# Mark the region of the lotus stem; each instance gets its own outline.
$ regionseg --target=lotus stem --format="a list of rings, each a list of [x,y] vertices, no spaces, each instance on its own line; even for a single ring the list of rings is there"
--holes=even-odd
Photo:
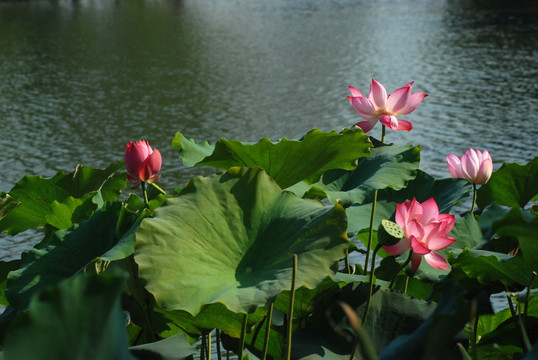
[[[349,262],[349,247],[346,247],[345,252],[345,263],[346,273],[350,274],[352,273]]]
[[[473,333],[473,344],[472,342],[473,347],[472,350],[473,360],[477,360],[477,342],[478,338],[477,333],[479,317],[477,314],[474,320]]]
[[[382,247],[378,244],[374,250],[369,280],[369,294],[367,300],[366,307],[363,315],[362,322],[365,325],[368,314],[370,306],[372,294],[373,292],[373,288],[375,268],[375,258],[378,251],[378,250]]]
[[[532,284],[537,274],[534,270],[532,273],[531,279],[529,282],[529,286],[528,284],[526,294],[525,301],[525,305],[524,312],[523,323],[525,324],[527,317],[528,309],[528,305],[530,297],[530,292]]]
[[[241,360],[245,344],[246,332],[247,324],[248,314],[244,314],[243,319],[241,330],[240,340],[239,345],[239,349],[238,355]]]
[[[382,125],[382,131],[381,142],[384,143],[385,143],[385,125]]]
[[[221,360],[221,350],[220,345],[221,340],[220,339],[220,330],[218,329],[216,329],[216,344],[217,356],[218,360]]]
[[[469,355],[461,343],[457,343],[458,348],[460,351],[461,356],[462,354],[462,359],[465,360],[471,360],[470,356]]]
[[[269,341],[271,328],[272,318],[272,314],[274,306],[274,303],[271,303],[269,307],[268,314],[266,320],[267,320],[265,336],[264,335],[263,353],[262,360],[265,360],[267,356]]]
[[[508,294],[506,294],[506,295],[511,313],[513,318],[514,318],[516,328],[519,328],[521,336],[522,347],[524,352],[524,353],[528,353],[532,347],[524,326],[520,315],[516,314],[512,300]]]
[[[394,274],[389,285],[389,289],[392,289],[393,286],[396,278],[397,278],[398,273],[402,270],[410,263],[412,256],[413,253],[411,249],[409,251],[409,255],[407,259],[397,270]]]
[[[207,360],[211,360],[211,332],[208,332],[207,337],[208,335],[207,348]]]
[[[289,360],[291,359],[291,347],[292,341],[293,319],[293,313],[295,294],[295,286],[296,282],[297,270],[298,264],[297,266],[298,259],[297,254],[293,254],[293,262],[292,281],[290,295],[290,299],[289,312],[288,316],[289,318],[287,332],[287,348],[286,359]]]
[[[374,193],[374,197],[371,211],[369,234],[367,248],[365,260],[364,271],[364,275],[368,274],[367,273],[369,258],[370,253],[373,239],[373,225],[375,217],[376,206],[378,190],[377,189]]]
[[[200,359],[203,360],[206,358],[206,351],[205,353],[206,347],[206,339],[205,334],[202,333],[201,338],[201,344],[200,355]]]
[[[476,184],[473,184],[473,197],[471,210],[471,214],[475,213],[474,212],[475,205],[477,197]]]
[[[145,206],[147,207],[149,202],[148,199],[146,186],[146,182],[142,181],[141,184],[143,194],[144,198]]]

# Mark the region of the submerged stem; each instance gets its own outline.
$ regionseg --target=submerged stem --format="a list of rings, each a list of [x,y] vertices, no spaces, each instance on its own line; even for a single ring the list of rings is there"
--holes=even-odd
[[[376,207],[378,190],[377,189],[374,193],[374,197],[372,205],[369,228],[369,234],[367,248],[365,260],[364,271],[364,275],[366,275],[368,270],[369,257],[371,249],[373,238],[373,227],[375,216]]]

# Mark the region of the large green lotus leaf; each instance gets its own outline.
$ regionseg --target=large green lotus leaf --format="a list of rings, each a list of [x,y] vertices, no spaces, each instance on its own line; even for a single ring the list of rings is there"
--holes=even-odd
[[[202,157],[203,155],[208,154],[210,149],[206,142],[198,146],[192,141],[188,140],[178,132],[171,147],[180,149],[179,157],[183,159],[185,165],[193,164],[198,165],[210,166],[226,170],[234,166],[257,167],[263,168],[282,188],[286,188],[303,180],[310,182],[317,181],[322,173],[331,169],[345,169],[350,170],[355,168],[355,161],[359,158],[369,156],[372,145],[367,135],[357,129],[345,129],[340,134],[335,131],[326,133],[314,128],[301,139],[297,140],[282,139],[275,143],[266,137],[255,144],[245,143],[235,140],[219,139],[210,155]]]
[[[42,290],[34,297],[28,310],[14,324],[6,336],[4,349],[6,358],[14,360],[101,359],[135,359],[127,349],[126,320],[120,305],[120,294],[125,277],[119,275],[85,276],[80,275],[66,280],[53,287]]]
[[[292,254],[298,254],[298,269],[296,286],[315,287],[328,275],[333,273],[333,268],[337,260],[342,258],[348,242],[345,232],[347,223],[344,209],[340,206],[326,207],[316,201],[300,199],[290,192],[284,191],[261,169],[232,168],[227,173],[206,178],[196,177],[189,182],[179,197],[170,199],[161,207],[155,211],[155,217],[146,219],[142,222],[136,235],[135,260],[139,266],[139,275],[147,283],[146,287],[162,308],[186,310],[195,316],[203,305],[220,302],[233,312],[247,313],[270,302],[283,290],[291,288]]]
[[[510,236],[516,237],[522,252],[523,256],[534,271],[538,271],[538,216],[518,208],[514,208],[501,220],[494,223],[494,228],[499,235]]]
[[[372,201],[375,190],[382,189],[390,187],[395,190],[399,190],[406,186],[407,182],[415,177],[420,162],[420,146],[405,145],[403,146],[385,146],[377,147],[371,150],[371,156],[359,159],[356,170],[348,171],[339,169],[325,172],[321,180],[313,185],[316,189],[316,193],[322,190],[333,204],[338,198],[342,201],[345,207],[355,204],[359,204],[368,200]]]
[[[522,256],[514,256],[490,251],[470,249],[465,248],[460,252],[450,252],[447,258],[453,269],[462,270],[466,276],[477,280],[484,285],[500,282],[506,286],[517,284],[524,286],[528,285],[532,275],[532,270]]]
[[[55,233],[49,243],[40,249],[35,248],[30,251],[22,267],[15,271],[10,272],[8,276],[6,295],[10,303],[19,310],[24,309],[35,292],[45,287],[57,284],[62,280],[72,276],[85,267],[89,261],[105,253],[115,245],[116,241],[115,232],[117,221],[117,215],[121,207],[121,203],[115,203],[98,211],[89,219],[66,230],[60,230]]]
[[[477,204],[481,209],[495,201],[499,204],[514,207],[523,207],[538,194],[538,156],[525,165],[520,165],[516,163],[504,163],[497,171],[493,173],[488,183],[480,187],[477,192]]]
[[[4,216],[0,220],[0,230],[12,235],[28,229],[48,224],[48,219],[57,227],[68,228],[71,224],[82,221],[97,208],[102,207],[105,201],[113,201],[119,198],[121,190],[126,187],[125,173],[116,171],[123,168],[123,162],[111,164],[107,169],[96,169],[80,165],[72,173],[68,174],[61,172],[49,179],[45,179],[40,176],[26,176],[18,182],[8,194],[2,194],[0,213]],[[8,196],[19,204],[13,208],[11,202],[4,202]],[[10,212],[4,213],[4,206],[11,206]]]

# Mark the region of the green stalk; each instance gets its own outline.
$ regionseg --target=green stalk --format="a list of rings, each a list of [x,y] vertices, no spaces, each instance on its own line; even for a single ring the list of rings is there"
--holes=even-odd
[[[274,306],[274,303],[271,303],[268,312],[267,319],[266,317],[267,322],[266,326],[266,330],[264,338],[263,353],[262,360],[266,360],[267,355],[271,328],[272,318],[272,314]]]
[[[345,252],[345,263],[346,273],[350,274],[352,273],[349,262],[349,247],[346,247]]]
[[[368,274],[367,273],[369,258],[370,253],[373,239],[373,225],[375,217],[376,206],[378,190],[377,189],[374,193],[374,197],[372,205],[370,221],[369,235],[366,254],[365,260],[364,271],[364,275]]]
[[[211,360],[211,332],[209,332],[207,336],[208,336],[207,347],[207,360]]]
[[[221,340],[220,339],[220,330],[218,329],[216,329],[216,344],[217,356],[218,360],[221,360],[221,350],[220,345]]]
[[[411,249],[409,251],[409,255],[407,259],[397,270],[393,276],[389,285],[389,289],[392,289],[393,286],[396,278],[399,272],[402,270],[410,263],[412,256],[413,253]]]
[[[144,198],[145,206],[147,207],[149,202],[148,199],[146,187],[146,182],[142,181],[141,185]]]
[[[206,351],[206,339],[205,334],[202,333],[201,344],[200,358],[201,360],[205,360],[206,354],[205,349]]]
[[[292,341],[293,319],[293,311],[295,295],[295,288],[297,272],[297,265],[298,259],[297,254],[293,254],[293,264],[292,281],[290,297],[289,313],[288,317],[289,317],[287,333],[287,348],[286,359],[289,360],[291,359],[291,347]]]
[[[378,250],[382,247],[378,244],[374,250],[369,280],[369,294],[367,300],[366,307],[363,315],[362,322],[365,325],[368,314],[370,306],[373,289],[374,279],[373,281],[375,270],[375,258],[378,251]]]
[[[521,335],[522,346],[524,351],[524,353],[528,353],[532,347],[526,331],[520,316],[515,312],[514,307],[512,300],[508,294],[506,294],[510,310],[515,323],[517,329],[518,327]]]
[[[473,329],[472,342],[472,356],[473,360],[477,360],[477,337],[478,339],[477,332],[479,318],[478,314],[477,314],[474,319]]]
[[[240,340],[239,345],[239,349],[238,355],[241,360],[244,348],[245,343],[246,333],[247,324],[248,314],[244,314],[243,319],[241,330]]]
[[[471,214],[475,213],[474,212],[474,209],[477,197],[476,184],[473,184],[473,198],[471,210]]]
[[[382,125],[382,133],[381,142],[384,143],[385,143],[385,129],[386,131],[385,127],[386,129],[385,125]]]
[[[527,287],[525,302],[524,315],[523,319],[523,323],[525,324],[527,317],[528,309],[528,305],[530,297],[530,292],[532,284],[537,274],[534,270],[532,273],[532,276],[528,286]]]
[[[459,350],[463,360],[471,360],[470,356],[469,355],[461,343],[457,343],[457,346]]]

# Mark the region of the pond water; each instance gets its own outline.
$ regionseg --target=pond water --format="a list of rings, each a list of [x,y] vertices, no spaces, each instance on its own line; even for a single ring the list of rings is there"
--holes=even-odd
[[[127,140],[147,139],[164,154],[161,185],[167,192],[180,187],[194,175],[210,173],[202,168],[184,168],[170,144],[177,130],[194,139],[214,141],[222,137],[253,141],[263,138],[298,138],[314,127],[326,131],[348,127],[359,119],[346,98],[349,84],[367,92],[372,77],[382,82],[390,93],[410,81],[415,81],[414,90],[429,94],[416,111],[405,117],[414,123],[413,132],[388,132],[386,140],[400,144],[409,143],[422,145],[421,168],[436,177],[449,177],[444,157],[449,153],[461,155],[469,146],[490,151],[497,169],[504,161],[525,163],[537,155],[538,125],[538,6],[535,1],[407,0],[247,0],[59,1],[0,1],[0,149],[0,191],[8,191],[24,174],[50,176],[61,170],[72,171],[78,163],[100,168],[122,158]],[[23,234],[15,239],[1,235],[0,260],[16,257],[30,242]],[[373,136],[380,137],[379,125],[373,131]]]

